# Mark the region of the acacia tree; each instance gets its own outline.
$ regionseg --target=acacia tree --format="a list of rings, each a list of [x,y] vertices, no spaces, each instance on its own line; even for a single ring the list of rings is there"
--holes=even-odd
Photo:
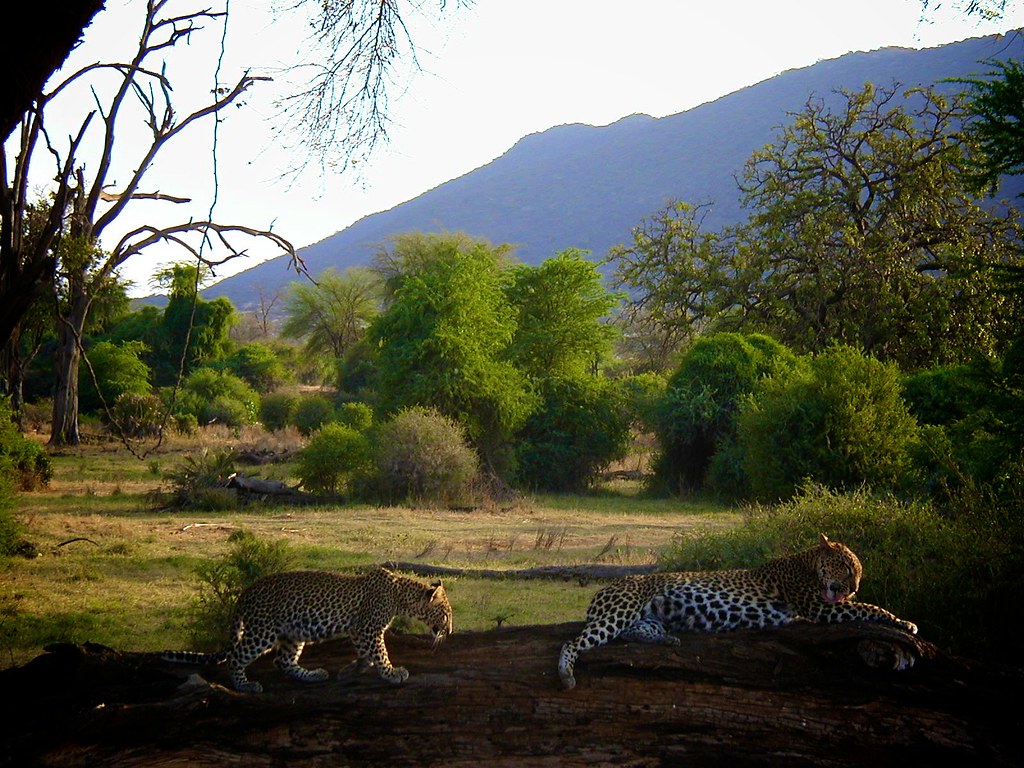
[[[507,355],[517,367],[535,379],[556,376],[575,376],[595,371],[610,351],[615,329],[604,321],[621,297],[603,287],[601,274],[593,263],[587,260],[584,250],[568,249],[537,266],[521,265],[512,268],[506,293],[516,313],[516,330]]]
[[[838,92],[839,108],[814,98],[780,132],[774,142],[749,157],[739,182],[750,217],[738,228],[702,234],[688,207],[671,208],[655,220],[650,237],[644,228],[634,232],[635,245],[613,251],[620,284],[630,289],[632,307],[644,309],[666,332],[708,329],[768,332],[798,352],[817,352],[836,342],[853,345],[877,357],[911,368],[962,361],[977,351],[993,351],[1021,321],[1019,302],[997,290],[992,266],[1019,264],[1019,229],[1014,209],[980,206],[965,169],[973,147],[960,129],[965,113],[963,97],[947,98],[929,89],[875,88],[869,85],[857,92]]]
[[[363,336],[378,311],[380,292],[380,281],[373,271],[353,267],[340,274],[332,267],[319,274],[314,282],[292,282],[285,309],[287,317],[280,331],[285,338],[303,338],[306,353],[312,357],[326,355],[340,360]]]
[[[783,341],[802,351],[819,351],[837,340],[910,368],[960,360],[972,350],[992,350],[1008,324],[1018,321],[1014,308],[994,290],[986,265],[1014,261],[1018,230],[1013,210],[1000,214],[980,207],[969,186],[964,169],[972,149],[960,128],[965,113],[963,97],[946,98],[930,89],[875,88],[869,85],[857,92],[839,92],[843,103],[835,111],[820,99],[811,99],[774,142],[747,160],[740,186],[752,214],[736,251],[748,283],[733,286],[732,307],[753,322],[776,332]]]
[[[673,355],[684,345],[705,330],[713,313],[713,297],[725,279],[718,269],[725,259],[727,233],[704,230],[703,223],[710,206],[673,201],[632,229],[632,243],[619,245],[610,249],[606,262],[614,267],[613,282],[616,287],[628,289],[619,320],[622,327],[627,353],[634,358],[641,369],[660,371],[667,368]]]

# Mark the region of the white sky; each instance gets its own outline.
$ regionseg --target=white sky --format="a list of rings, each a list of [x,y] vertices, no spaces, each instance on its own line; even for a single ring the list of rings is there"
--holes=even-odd
[[[232,109],[220,129],[216,221],[272,228],[299,247],[316,242],[377,211],[386,210],[494,159],[525,135],[574,121],[602,126],[634,112],[660,116],[678,113],[782,72],[854,51],[895,45],[922,48],[1024,26],[1024,11],[1012,0],[1006,18],[993,24],[967,19],[947,0],[923,22],[920,0],[616,0],[480,0],[468,9],[448,0],[445,14],[437,13],[438,0],[422,0],[428,15],[408,19],[422,70],[398,69],[398,77],[408,87],[392,92],[392,136],[358,177],[350,173],[321,175],[317,167],[292,186],[280,176],[291,160],[271,139],[272,97],[287,85],[277,73],[275,82],[258,84],[244,109]],[[141,187],[195,199],[192,210],[144,202],[104,239],[108,248],[119,231],[141,223],[206,217],[212,201],[210,145],[212,122],[195,128],[173,153],[159,159]],[[246,66],[257,75],[293,61],[302,37],[266,13],[266,0],[233,0],[222,81],[234,82]],[[137,35],[141,0],[107,0],[68,67],[130,54]],[[185,67],[174,81],[176,99],[209,92],[221,31],[214,23],[170,64]],[[128,261],[121,274],[135,283],[134,295],[149,294],[148,278],[161,258],[183,259],[184,253],[153,252]],[[63,136],[71,132],[90,102],[67,100],[58,116],[68,119]],[[218,278],[247,268],[278,253],[268,249],[219,269]],[[133,138],[124,133],[126,158]],[[185,0],[171,0],[178,9],[186,7]]]

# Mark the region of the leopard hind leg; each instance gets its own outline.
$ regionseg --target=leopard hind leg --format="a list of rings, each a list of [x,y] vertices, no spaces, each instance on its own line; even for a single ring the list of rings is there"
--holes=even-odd
[[[289,676],[303,682],[323,682],[329,678],[328,671],[322,668],[306,669],[299,664],[299,658],[305,646],[306,642],[284,637],[280,637],[277,643],[277,654],[275,660],[276,666]]]

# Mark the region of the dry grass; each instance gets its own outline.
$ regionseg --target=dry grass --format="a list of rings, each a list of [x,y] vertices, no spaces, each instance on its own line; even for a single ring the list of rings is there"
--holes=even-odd
[[[468,511],[359,505],[292,508],[255,506],[232,512],[160,512],[148,507],[145,495],[161,486],[160,473],[173,467],[183,452],[204,447],[269,445],[267,435],[206,432],[190,442],[178,439],[140,460],[116,443],[96,443],[54,454],[55,476],[50,488],[21,496],[18,517],[40,557],[11,559],[0,573],[0,666],[27,661],[51,641],[90,641],[138,651],[187,646],[186,619],[197,589],[196,566],[227,553],[229,534],[242,527],[265,539],[287,541],[297,566],[336,569],[393,559],[467,568],[510,568],[588,562],[631,564],[655,562],[677,536],[738,526],[740,513],[709,505],[642,499],[635,489],[621,486],[596,496],[531,496],[511,504]],[[483,580],[459,577],[447,584],[456,613],[457,629],[483,629],[499,625],[579,620],[598,585]],[[288,468],[278,465],[252,471],[281,478]]]

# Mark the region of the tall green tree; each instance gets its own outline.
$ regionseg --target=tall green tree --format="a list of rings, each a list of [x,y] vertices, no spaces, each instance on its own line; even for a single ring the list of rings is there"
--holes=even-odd
[[[841,105],[833,109],[822,99],[812,99],[771,144],[748,159],[740,185],[746,205],[753,210],[744,235],[736,246],[739,275],[748,281],[732,286],[732,310],[775,333],[798,351],[818,351],[835,342],[852,344],[877,357],[911,368],[963,360],[976,351],[992,351],[1021,320],[1020,308],[995,290],[988,265],[1016,263],[1019,229],[1012,211],[1001,216],[980,206],[964,174],[972,147],[959,127],[966,114],[962,96],[947,98],[930,89],[878,88],[868,85],[858,92],[840,91]]]
[[[432,407],[463,424],[471,440],[494,465],[501,466],[501,452],[509,436],[524,421],[534,404],[525,375],[506,359],[515,333],[515,312],[504,292],[502,266],[507,249],[461,235],[419,235],[397,241],[398,257],[404,248],[414,244],[417,260],[405,260],[409,270],[394,273],[389,282],[393,290],[391,302],[371,326],[370,335],[377,345],[376,382],[379,402],[385,412],[395,412],[410,405]],[[401,259],[389,258],[388,264],[401,263]]]
[[[516,314],[516,330],[507,355],[518,368],[534,378],[578,375],[585,372],[594,372],[609,353],[617,330],[605,321],[619,300],[619,296],[603,287],[601,275],[596,266],[585,257],[586,252],[576,249],[568,249],[537,266],[521,265],[512,268],[506,292]]]
[[[178,381],[179,373],[187,374],[197,368],[226,354],[230,348],[229,330],[236,317],[235,309],[227,298],[219,297],[210,301],[199,298],[197,294],[202,281],[196,274],[203,271],[197,264],[173,264],[162,277],[169,282],[168,302],[154,332],[149,362],[154,372],[155,383],[159,386],[168,386]]]

